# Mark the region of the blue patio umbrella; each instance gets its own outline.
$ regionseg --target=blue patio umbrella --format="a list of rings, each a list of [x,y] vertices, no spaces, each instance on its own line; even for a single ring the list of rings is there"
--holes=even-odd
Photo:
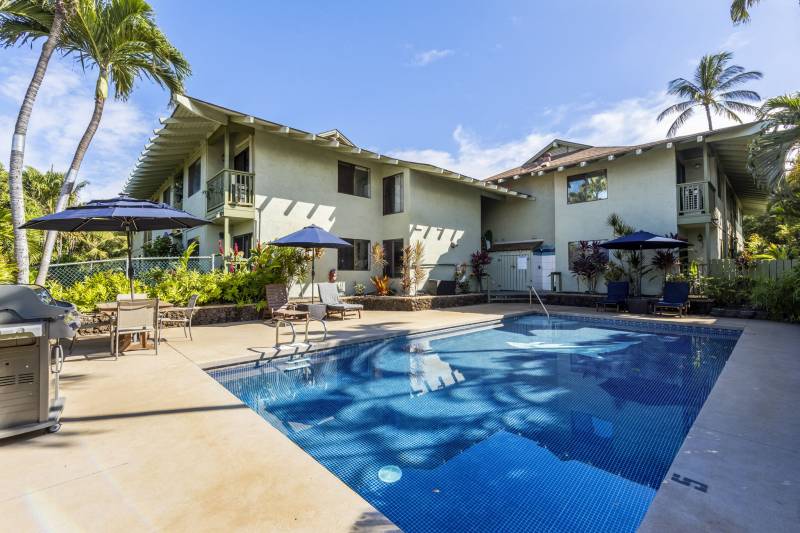
[[[688,242],[682,240],[661,236],[645,231],[638,231],[600,244],[601,248],[635,251],[643,252],[643,250],[660,249],[685,248],[689,246]],[[640,259],[638,271],[639,280],[638,287],[639,294],[641,294],[641,270],[642,262]]]
[[[352,245],[333,234],[313,224],[302,229],[273,241],[269,243],[270,245],[287,247],[299,247],[308,249],[327,248],[343,248],[352,247]],[[314,291],[315,259],[312,252],[312,271],[311,282],[312,304],[314,300]]]
[[[128,248],[128,276],[130,283],[131,295],[134,295],[134,273],[132,259],[132,236],[135,231],[178,229],[185,229],[211,223],[206,220],[195,216],[166,204],[145,200],[136,199],[123,195],[116,198],[104,200],[93,200],[82,205],[70,207],[62,211],[30,220],[19,228],[70,232],[87,231],[102,231],[125,232],[127,236]]]

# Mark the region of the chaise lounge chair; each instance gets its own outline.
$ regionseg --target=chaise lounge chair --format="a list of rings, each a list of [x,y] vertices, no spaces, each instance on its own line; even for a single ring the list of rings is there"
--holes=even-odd
[[[609,306],[614,306],[617,312],[619,312],[622,305],[626,303],[629,291],[629,282],[609,282],[607,285],[607,294],[605,299],[596,303],[596,310],[599,312],[601,305],[604,311]]]
[[[667,282],[664,286],[663,295],[660,301],[654,304],[653,312],[658,314],[660,310],[669,310],[677,313],[677,317],[682,317],[683,314],[688,312],[689,306],[689,284],[686,282]]]
[[[317,284],[320,301],[326,305],[328,313],[335,312],[340,313],[343,320],[348,312],[357,312],[360,319],[361,317],[361,310],[363,310],[363,305],[359,304],[345,303],[340,301],[336,284],[332,283],[319,283]]]

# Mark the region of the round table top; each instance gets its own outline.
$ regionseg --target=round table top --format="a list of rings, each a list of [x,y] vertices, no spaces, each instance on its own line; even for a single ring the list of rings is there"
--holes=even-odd
[[[117,309],[117,302],[99,302],[95,305],[98,311],[104,313],[116,313]],[[168,311],[173,308],[176,307],[175,304],[162,300],[159,300],[159,311]]]

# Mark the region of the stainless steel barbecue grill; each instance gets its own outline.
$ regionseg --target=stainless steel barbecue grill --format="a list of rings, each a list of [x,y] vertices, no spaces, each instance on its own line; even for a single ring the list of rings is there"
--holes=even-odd
[[[44,287],[33,285],[18,285],[0,284],[0,439],[46,428],[53,432],[59,429],[64,400],[59,393],[59,375],[63,362],[63,352],[58,340],[72,338],[80,326],[79,314],[74,305],[54,299]]]

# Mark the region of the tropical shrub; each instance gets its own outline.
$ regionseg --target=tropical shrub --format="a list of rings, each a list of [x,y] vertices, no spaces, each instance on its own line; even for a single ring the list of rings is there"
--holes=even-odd
[[[579,241],[577,253],[570,266],[570,270],[577,279],[585,281],[587,285],[588,292],[592,293],[596,292],[596,287],[599,276],[605,271],[608,263],[608,256],[603,248],[600,247],[599,242],[595,241]]]
[[[161,235],[142,246],[143,255],[146,257],[175,257],[180,255],[183,251],[180,245],[168,235]]]
[[[714,300],[715,304],[724,307],[734,307],[749,304],[754,281],[750,277],[737,275],[730,277],[709,277],[705,279],[704,295]]]
[[[793,270],[777,280],[757,280],[752,287],[751,302],[756,308],[766,311],[770,319],[800,322],[800,266],[796,266]]]
[[[48,282],[48,287],[54,298],[70,302],[76,305],[80,311],[85,312],[93,311],[97,303],[115,301],[118,295],[130,292],[129,280],[123,272],[115,271],[105,271],[92,274],[81,281],[67,288],[62,287],[57,281]],[[137,280],[133,286],[136,293],[148,293],[146,286]]]
[[[472,276],[473,276],[477,279],[479,290],[482,290],[482,279],[486,276],[487,272],[486,269],[492,260],[490,254],[485,250],[479,250],[471,254],[470,263]]]

